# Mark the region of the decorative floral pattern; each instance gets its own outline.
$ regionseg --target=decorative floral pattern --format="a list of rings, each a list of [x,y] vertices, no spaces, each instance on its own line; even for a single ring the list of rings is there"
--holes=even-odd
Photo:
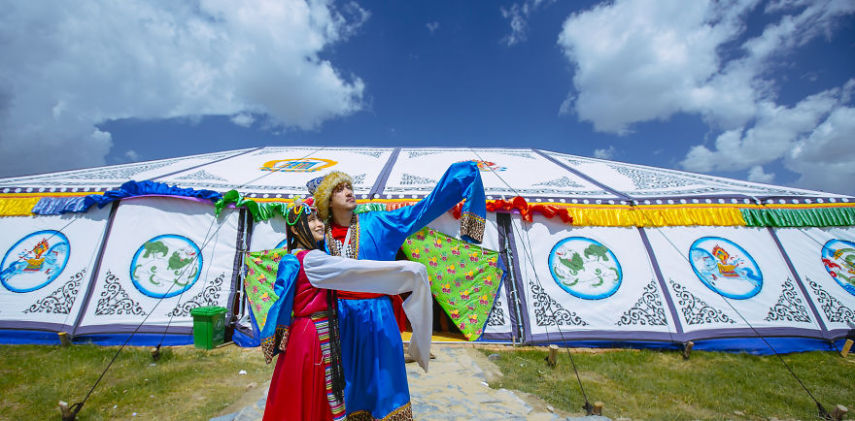
[[[816,302],[819,303],[829,322],[851,322],[855,323],[855,311],[847,307],[840,301],[825,290],[820,285],[809,278],[805,278],[816,296]]]
[[[644,288],[641,298],[629,309],[623,313],[620,319],[616,324],[617,326],[636,325],[664,326],[668,324],[664,308],[655,280],[651,280]]]
[[[375,158],[379,158],[384,152],[382,151],[358,149],[360,150],[353,150],[354,153],[358,153],[363,155],[370,156]]]
[[[429,150],[431,151],[415,150],[413,151],[408,151],[408,158],[411,159],[434,154],[439,153],[439,151]]]
[[[218,176],[212,174],[208,172],[203,169],[197,171],[177,178],[177,179],[182,180],[213,180],[227,182],[228,180]]]
[[[493,308],[503,272],[498,266],[498,252],[486,249],[459,240],[429,228],[425,228],[407,238],[402,248],[407,258],[424,264],[427,269],[432,293],[438,303],[446,312],[455,324],[469,340],[474,340],[481,336],[485,324]]]
[[[505,326],[505,316],[501,299],[497,297],[492,311],[490,312],[489,317],[487,322],[487,326]]]
[[[119,278],[108,271],[105,278],[105,285],[96,306],[95,315],[146,315],[139,303],[130,298],[128,293],[122,287]]]
[[[535,322],[539,326],[586,326],[590,324],[585,321],[575,313],[564,308],[539,285],[529,281],[529,286],[534,307]]]
[[[206,284],[204,289],[187,301],[180,303],[168,313],[165,315],[172,317],[181,317],[189,315],[192,309],[204,306],[212,306],[220,304],[220,298],[225,276],[223,272],[212,281]]]
[[[607,166],[619,173],[630,178],[634,185],[640,191],[633,191],[631,195],[640,196],[661,195],[664,188],[671,195],[692,195],[725,192],[745,193],[750,195],[761,193],[769,195],[793,195],[802,196],[807,193],[777,188],[772,188],[756,184],[743,183],[736,181],[662,169],[654,169],[609,163]]]
[[[807,310],[798,294],[792,281],[788,278],[783,284],[782,292],[776,304],[770,308],[768,315],[763,319],[767,321],[793,321],[811,323],[811,319]]]
[[[69,314],[75,302],[83,278],[87,269],[83,269],[74,275],[64,284],[52,292],[47,296],[37,301],[22,312],[27,313],[38,313],[42,312],[46,313],[65,314]]]
[[[364,173],[362,174],[356,175],[351,177],[352,179],[352,184],[353,186],[360,185],[364,184],[366,178],[366,174]]]
[[[401,179],[400,184],[407,186],[416,185],[436,185],[437,181],[431,178],[421,177],[404,173]]]
[[[565,176],[560,178],[540,183],[534,184],[536,186],[540,186],[561,187],[565,188],[569,187],[578,188],[585,187],[580,184],[569,179],[569,178]]]
[[[697,297],[680,284],[670,279],[669,281],[678,300],[678,304],[687,324],[691,325],[713,323],[728,323],[732,324],[737,323],[722,311],[711,306],[701,299]]]
[[[679,177],[675,177],[667,174],[635,168],[612,165],[608,165],[613,169],[620,174],[630,178],[636,189],[666,189],[698,184],[695,180]]]

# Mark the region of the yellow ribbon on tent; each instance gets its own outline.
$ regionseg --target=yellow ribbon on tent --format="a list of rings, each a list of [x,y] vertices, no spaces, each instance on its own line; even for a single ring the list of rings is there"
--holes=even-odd
[[[0,216],[28,216],[32,215],[32,208],[38,203],[41,198],[39,197],[25,197],[23,198],[0,198]]]
[[[572,218],[572,226],[610,226],[621,227],[632,226],[645,227],[706,225],[707,226],[745,226],[746,223],[739,208],[733,207],[716,207],[712,206],[694,207],[690,205],[674,206],[638,206],[634,207],[624,205],[612,206],[592,206],[588,207],[571,205],[566,208]]]

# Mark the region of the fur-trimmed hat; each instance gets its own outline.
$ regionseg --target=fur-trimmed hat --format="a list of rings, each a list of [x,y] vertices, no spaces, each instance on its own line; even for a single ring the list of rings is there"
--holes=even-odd
[[[330,215],[330,198],[335,187],[342,183],[346,183],[352,187],[353,180],[348,174],[338,171],[333,171],[324,177],[320,184],[317,187],[314,194],[315,204],[318,210],[319,217],[323,221],[327,221]]]

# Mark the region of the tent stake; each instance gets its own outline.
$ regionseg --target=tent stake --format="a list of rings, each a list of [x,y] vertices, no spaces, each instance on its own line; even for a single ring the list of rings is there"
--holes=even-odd
[[[684,342],[682,349],[682,355],[684,360],[688,360],[690,356],[692,349],[694,345],[693,341],[689,341],[685,343]]]
[[[830,414],[832,420],[836,421],[840,421],[844,419],[844,418],[848,412],[848,408],[842,405],[838,404],[832,411]]]
[[[850,352],[851,349],[854,343],[852,339],[847,339],[845,342],[843,347],[840,353],[841,357],[846,358]]]
[[[548,354],[546,358],[547,364],[551,367],[555,367],[557,364],[557,354],[559,347],[553,344],[548,346]]]
[[[61,417],[62,421],[75,421],[76,415],[82,408],[82,403],[77,403],[69,406],[67,402],[59,401],[58,405],[61,412]]]
[[[161,355],[160,350],[161,345],[157,345],[157,346],[151,349],[151,355],[154,361],[158,361]]]

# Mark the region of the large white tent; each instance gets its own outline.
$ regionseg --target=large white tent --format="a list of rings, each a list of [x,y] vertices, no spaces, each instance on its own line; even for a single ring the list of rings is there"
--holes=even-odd
[[[135,331],[133,343],[188,343],[192,308],[204,305],[226,306],[237,320],[247,312],[241,304],[241,252],[275,248],[284,238],[284,219],[258,216],[275,204],[306,193],[307,180],[337,169],[353,176],[357,201],[374,211],[415,202],[429,193],[450,163],[472,160],[479,164],[488,202],[487,229],[482,246],[499,251],[507,271],[482,339],[534,343],[639,344],[645,346],[677,346],[691,340],[703,347],[764,352],[771,343],[779,350],[819,349],[846,335],[855,316],[855,197],[755,183],[531,149],[264,147],[81,170],[0,179],[0,342],[52,342],[62,330],[79,340],[113,344]],[[234,188],[255,207],[228,207],[215,216],[213,201]],[[451,212],[433,222],[432,227],[454,237],[458,230]]]

